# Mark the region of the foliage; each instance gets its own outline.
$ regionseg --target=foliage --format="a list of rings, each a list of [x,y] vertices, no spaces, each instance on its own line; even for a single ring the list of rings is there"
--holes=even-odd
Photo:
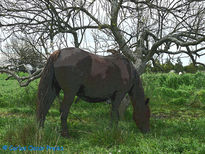
[[[183,65],[181,60],[178,56],[177,61],[176,65],[175,63],[174,69],[175,69],[177,73],[185,71],[184,70]]]
[[[169,71],[176,69],[173,67],[175,67],[172,63],[170,59],[167,58],[165,63],[163,64],[162,65],[163,69],[165,72],[166,73],[171,72]]]
[[[187,103],[185,104],[196,102],[196,99],[197,100],[203,104],[205,104],[204,98],[205,80],[205,73],[199,72],[195,73],[197,74],[193,74],[185,73],[187,74],[178,75],[173,73],[163,74],[145,74],[142,76],[145,87],[146,94],[150,97],[157,98],[164,102],[169,102],[169,101],[176,104],[180,104],[179,101],[182,104]]]

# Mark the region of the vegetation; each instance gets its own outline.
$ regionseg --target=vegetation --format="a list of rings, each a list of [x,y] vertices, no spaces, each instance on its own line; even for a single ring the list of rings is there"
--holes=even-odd
[[[13,148],[20,146],[22,151],[24,147],[28,148],[37,147],[45,147],[50,146],[60,148],[51,150],[44,150],[43,153],[205,153],[205,73],[199,72],[195,74],[189,74],[177,75],[173,73],[161,74],[144,74],[142,77],[147,97],[150,97],[150,104],[152,112],[151,123],[151,132],[147,134],[140,133],[132,119],[132,107],[130,106],[125,114],[125,120],[119,122],[119,128],[113,129],[109,128],[110,116],[110,104],[102,103],[91,104],[81,101],[71,106],[71,113],[68,118],[69,130],[71,138],[66,139],[59,136],[60,126],[60,117],[58,100],[56,99],[51,108],[47,117],[44,129],[38,131],[35,122],[35,106],[38,80],[32,82],[28,87],[20,88],[16,80],[5,80],[8,76],[0,73],[0,153],[21,153],[23,152],[18,149]],[[3,150],[3,145],[12,146],[11,149]],[[32,153],[36,153],[40,152],[33,149]],[[64,95],[61,93],[60,101]]]
[[[163,63],[162,63],[157,59],[151,62],[150,60],[149,64],[146,67],[146,72],[153,72],[168,73],[172,71],[176,72],[177,73],[181,72],[182,74],[182,72],[191,73],[196,73],[198,71],[205,71],[205,67],[202,65],[198,65],[191,62],[190,63],[189,65],[183,66],[181,59],[178,57],[176,61],[176,63],[174,63],[170,60],[172,59],[167,58],[165,62]]]

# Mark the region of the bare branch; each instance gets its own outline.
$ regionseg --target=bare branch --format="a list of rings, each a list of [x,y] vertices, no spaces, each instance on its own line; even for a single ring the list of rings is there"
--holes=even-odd
[[[6,73],[15,78],[18,82],[21,87],[25,87],[29,85],[29,83],[39,78],[40,78],[43,69],[40,69],[36,71],[36,72],[29,76],[25,77],[21,77],[19,76],[13,71],[7,70],[9,69],[0,68],[0,73]]]

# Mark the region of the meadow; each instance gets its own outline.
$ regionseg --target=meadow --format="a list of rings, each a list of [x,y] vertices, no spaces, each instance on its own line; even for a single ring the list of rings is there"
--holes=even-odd
[[[143,74],[142,78],[146,96],[150,98],[151,118],[151,131],[147,134],[142,134],[137,128],[132,118],[132,107],[131,105],[125,113],[125,119],[120,121],[118,128],[112,129],[109,127],[110,117],[110,104],[104,103],[99,103],[93,104],[82,101],[72,105],[68,119],[69,131],[71,138],[67,139],[60,136],[60,123],[59,102],[63,97],[63,93],[60,94],[60,98],[55,100],[47,116],[44,129],[38,130],[35,121],[35,115],[37,88],[39,80],[34,81],[27,87],[21,89],[16,81],[11,79],[6,81],[7,75],[0,73],[0,153],[73,153],[147,153],[151,154],[166,153],[195,153],[205,154],[205,73],[198,72],[195,74],[185,74],[179,75],[172,73]]]

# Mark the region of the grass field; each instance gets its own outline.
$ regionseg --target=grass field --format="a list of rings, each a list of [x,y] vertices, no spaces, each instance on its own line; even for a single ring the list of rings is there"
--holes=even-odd
[[[38,131],[35,122],[35,106],[38,80],[33,82],[27,88],[20,88],[15,80],[11,80],[5,81],[6,75],[0,73],[0,153],[39,153],[40,150],[43,153],[140,153],[149,153],[153,154],[162,153],[205,153],[205,74],[199,72],[195,74],[186,74],[182,75],[170,74],[144,74],[142,77],[145,90],[147,97],[150,97],[150,105],[152,113],[151,120],[151,132],[147,134],[140,133],[132,119],[132,106],[129,107],[125,114],[125,120],[119,122],[118,128],[114,129],[109,129],[110,115],[110,105],[105,103],[100,103],[92,104],[81,101],[72,105],[70,114],[68,119],[70,139],[66,139],[59,136],[60,126],[60,116],[58,99],[53,103],[46,120],[44,129]],[[63,97],[61,93],[60,100]]]

